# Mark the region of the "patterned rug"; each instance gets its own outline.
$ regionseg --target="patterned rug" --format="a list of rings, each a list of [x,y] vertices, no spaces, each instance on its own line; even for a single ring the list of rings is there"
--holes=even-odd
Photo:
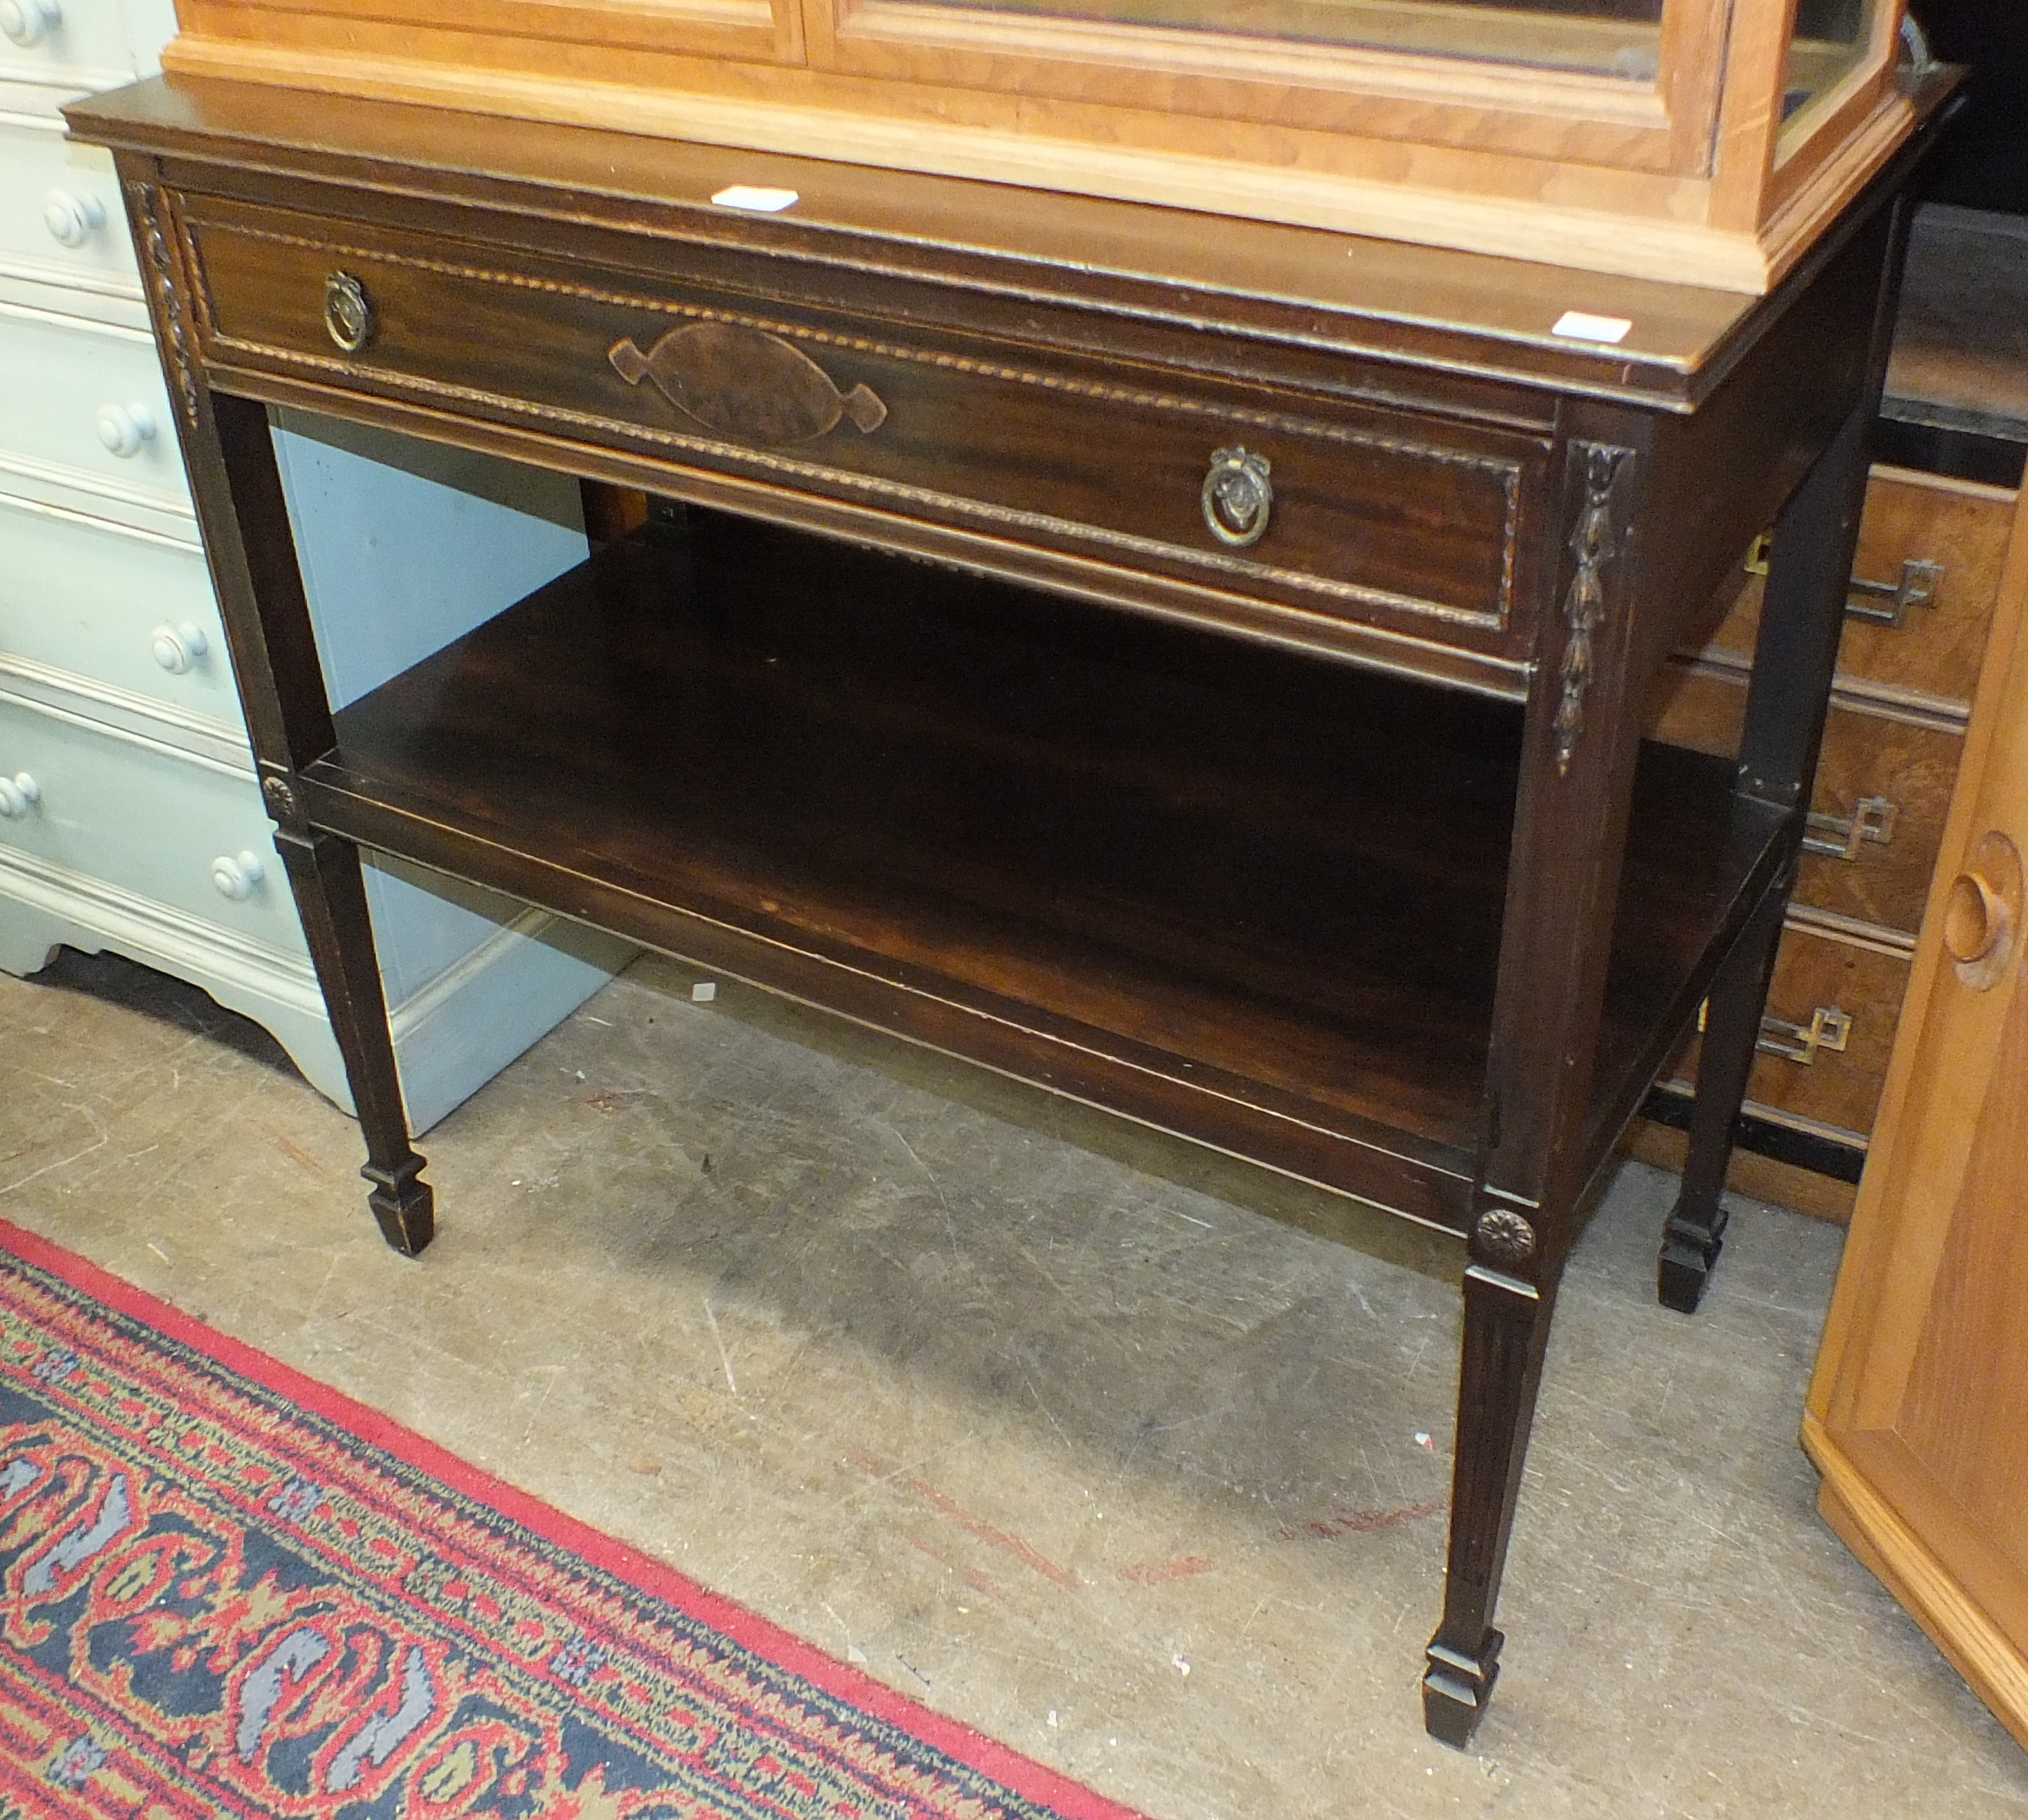
[[[0,1819],[283,1820],[1133,1820],[1125,1810],[906,1699],[646,1558],[471,1468],[387,1419],[206,1327],[44,1241],[1,1224],[0,1351]]]

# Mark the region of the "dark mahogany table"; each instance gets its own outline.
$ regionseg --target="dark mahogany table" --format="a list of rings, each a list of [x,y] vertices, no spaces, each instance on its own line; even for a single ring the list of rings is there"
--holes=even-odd
[[[70,107],[75,132],[115,148],[267,799],[358,1103],[376,1216],[404,1252],[428,1242],[433,1204],[403,1117],[357,855],[361,844],[416,860],[1461,1235],[1468,1251],[1447,1594],[1423,1684],[1429,1729],[1462,1744],[1484,1711],[1501,1641],[1491,1622],[1560,1270],[1620,1131],[1701,1003],[1709,1006],[1689,1163],[1661,1254],[1662,1299],[1693,1308],[1721,1244],[1720,1186],[1809,800],[1922,132],[1764,299],[1179,212],[642,138],[195,80],[156,80]],[[268,433],[272,405],[296,406],[643,490],[669,503],[587,563],[339,713],[327,703]],[[1775,527],[1745,743],[1736,764],[1643,739],[1648,687],[1756,534]],[[732,183],[797,191],[776,215],[713,204]],[[1555,332],[1570,309],[1629,324],[1615,345]]]

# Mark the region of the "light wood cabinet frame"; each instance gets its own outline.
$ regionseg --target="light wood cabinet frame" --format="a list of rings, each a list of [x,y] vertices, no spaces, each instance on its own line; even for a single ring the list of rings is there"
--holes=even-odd
[[[257,0],[215,5],[178,0],[183,34],[165,61],[190,40],[209,35],[233,44],[266,43],[279,52],[357,61],[365,81],[370,65],[399,61],[439,66],[444,84],[465,91],[469,101],[516,77],[542,88],[609,81],[641,54],[794,65],[805,61],[801,0]]]
[[[1871,39],[1845,79],[1784,126],[1779,105],[1797,0],[1667,0],[1652,81],[1476,57],[1345,46],[897,0],[181,0],[183,34],[164,58],[170,69],[583,124],[618,126],[697,141],[1097,194],[1756,293],[1771,287],[1907,133],[1913,117],[1893,79],[1900,0],[1882,0]],[[1527,28],[1578,35],[1596,26],[1529,15],[1463,22],[1473,46]]]
[[[1358,137],[1392,143],[1408,141],[1671,175],[1708,175],[1713,150],[1709,123],[1723,60],[1723,20],[1672,7],[1657,38],[1662,76],[1652,81],[1446,55],[1089,21],[977,6],[955,6],[918,0],[802,0],[812,66],[913,83],[980,89],[1012,87],[1021,93],[1342,133],[1356,120]]]

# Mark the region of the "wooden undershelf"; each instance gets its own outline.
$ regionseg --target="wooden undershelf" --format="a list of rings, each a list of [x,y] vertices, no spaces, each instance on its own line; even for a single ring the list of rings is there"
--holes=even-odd
[[[316,822],[736,975],[1453,1230],[1462,1230],[1477,1140],[1520,741],[1518,708],[1161,623],[727,516],[693,510],[683,531],[655,527],[618,544],[339,714],[337,749],[305,774]],[[1726,761],[1653,745],[1645,748],[1594,1107],[1602,1146],[1697,1000],[1715,956],[1771,877],[1776,812],[1733,800]]]

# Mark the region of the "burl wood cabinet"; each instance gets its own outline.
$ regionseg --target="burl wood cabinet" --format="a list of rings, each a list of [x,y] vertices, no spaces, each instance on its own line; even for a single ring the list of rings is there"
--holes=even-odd
[[[179,0],[183,34],[164,60],[172,70],[653,132],[722,144],[1081,191],[1761,292],[1788,268],[1909,130],[1909,107],[1892,79],[1901,0],[1265,0],[1238,7],[1214,0]]]
[[[2028,836],[2028,512],[2018,517],[2007,583],[1915,961],[1908,1008],[1886,1089],[1878,1139],[1863,1180],[1808,1408],[1803,1440],[1824,1475],[1819,1505],[1828,1521],[1911,1612],[2023,1744],[2028,1745],[2028,1228],[2021,1205],[2028,1173],[2028,959],[2023,959],[2023,855]]]
[[[1867,1150],[1965,738],[1974,683],[1996,602],[2017,494],[2014,488],[1876,464],[1871,475],[1803,860],[1788,914],[1730,1179],[1747,1193],[1837,1219],[1848,1219]],[[1656,736],[1714,754],[1738,751],[1766,564],[1756,549],[1726,588],[1722,622],[1664,669],[1654,711]],[[1694,1038],[1671,1064],[1649,1115],[1673,1122],[1637,1126],[1634,1153],[1678,1168],[1697,1056]]]
[[[1423,1682],[1430,1729],[1462,1743],[1482,1715],[1499,1665],[1493,1610],[1561,1270],[1625,1125],[1708,999],[1692,1155],[1659,1263],[1664,1299],[1693,1308],[1723,1242],[1719,1188],[1807,817],[1907,231],[1906,191],[1949,83],[1911,83],[1917,131],[1764,297],[1137,204],[442,109],[176,76],[72,106],[73,130],[114,147],[271,812],[354,1085],[381,1230],[406,1252],[429,1242],[435,1208],[398,1097],[358,856],[362,844],[435,867],[1455,1233],[1466,1241],[1458,1421],[1445,1601]],[[485,624],[338,708],[326,694],[277,476],[268,411],[287,405],[648,491],[667,508]],[[1643,737],[1656,678],[1759,531],[1775,527],[1737,762]],[[1559,332],[1569,311],[1613,334]]]

